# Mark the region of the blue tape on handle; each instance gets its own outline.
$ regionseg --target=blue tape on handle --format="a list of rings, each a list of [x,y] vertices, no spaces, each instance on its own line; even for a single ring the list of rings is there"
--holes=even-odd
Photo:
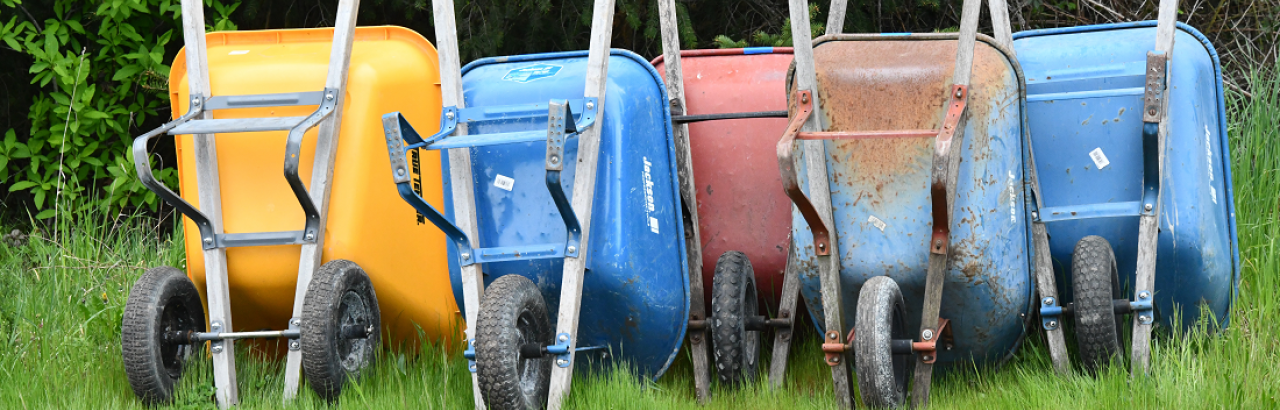
[[[886,36],[909,36],[913,33],[882,33],[879,35]]]
[[[774,49],[771,47],[750,47],[742,49],[745,55],[762,54],[772,54]]]

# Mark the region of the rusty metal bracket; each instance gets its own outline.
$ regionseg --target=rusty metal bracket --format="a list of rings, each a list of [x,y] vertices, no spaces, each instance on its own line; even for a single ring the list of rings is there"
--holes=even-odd
[[[840,358],[844,353],[853,350],[852,344],[855,338],[855,329],[851,329],[846,337],[846,341],[842,343],[839,338],[839,333],[836,331],[830,331],[826,332],[824,342],[821,347],[824,354],[824,362],[829,366],[836,366],[840,364]]]
[[[1159,123],[1166,113],[1163,107],[1165,100],[1167,65],[1167,53],[1150,50],[1147,55],[1144,101],[1143,122],[1148,123]]]
[[[921,342],[912,342],[912,350],[916,353],[924,356],[920,359],[925,363],[932,364],[936,362],[937,358],[937,345],[939,341],[943,342],[944,347],[949,348],[954,339],[948,319],[940,318],[937,327],[933,328],[928,328],[921,331]]]
[[[816,254],[822,256],[830,255],[830,250],[829,230],[813,205],[800,186],[798,172],[795,166],[794,154],[795,142],[800,129],[804,126],[813,111],[812,93],[807,90],[800,90],[793,93],[792,101],[796,104],[795,115],[790,122],[786,131],[777,145],[777,156],[784,189],[789,198],[793,201],[809,225],[813,237]]]
[[[933,231],[930,250],[932,254],[946,255],[949,242],[949,208],[947,204],[948,195],[947,188],[948,183],[947,179],[956,177],[950,174],[950,163],[953,159],[951,153],[951,146],[954,136],[958,130],[967,103],[968,93],[968,86],[958,84],[953,86],[946,116],[942,127],[937,134],[933,159],[932,184],[931,188]]]

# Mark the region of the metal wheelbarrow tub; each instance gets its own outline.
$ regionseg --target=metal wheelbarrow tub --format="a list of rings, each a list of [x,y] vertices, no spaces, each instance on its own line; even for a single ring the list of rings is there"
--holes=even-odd
[[[941,303],[942,317],[949,319],[954,345],[938,347],[939,363],[1000,362],[1014,352],[1024,336],[1024,314],[1030,312],[1033,292],[1028,193],[1024,177],[1028,170],[1022,111],[1023,81],[1016,61],[990,37],[978,34],[969,89],[968,116],[959,158],[950,250]],[[935,132],[915,138],[892,137],[824,141],[842,285],[845,333],[853,327],[861,287],[873,277],[888,276],[898,284],[905,302],[906,329],[919,329],[928,263],[932,205],[929,192]],[[939,129],[943,122],[958,45],[956,34],[914,34],[906,35],[827,35],[814,40],[814,56],[825,131]],[[793,235],[801,268],[802,296],[821,333],[824,314],[813,236],[801,213],[793,211]],[[800,186],[809,191],[806,172],[798,170]]]
[[[779,174],[773,168],[759,166],[761,161],[768,162],[774,158],[777,138],[787,127],[787,118],[745,118],[730,120],[689,122],[691,159],[697,188],[698,219],[704,256],[701,275],[709,280],[705,288],[705,300],[712,301],[712,287],[709,282],[716,270],[717,258],[729,251],[741,251],[748,257],[754,270],[759,297],[771,307],[767,311],[776,312],[780,297],[789,244],[791,202],[783,192]],[[757,47],[744,49],[684,50],[680,52],[686,98],[685,116],[693,116],[726,113],[764,113],[786,109],[786,97],[780,91],[785,89],[786,74],[792,59],[791,48]],[[659,72],[663,72],[663,57],[659,56],[652,61]]]
[[[1143,89],[1147,51],[1154,48],[1156,21],[1147,21],[1022,32],[1014,36],[1019,61],[1027,76],[1027,113],[1043,202],[1042,217],[1048,223],[1049,241],[1063,301],[1072,302],[1072,250],[1084,236],[1099,235],[1112,245],[1121,285],[1128,296],[1133,288],[1137,255],[1139,202],[1143,187]],[[1162,191],[1154,292],[1155,321],[1170,327],[1179,316],[1183,329],[1205,318],[1225,328],[1239,281],[1238,249],[1227,134],[1220,68],[1215,50],[1205,37],[1190,26],[1178,22],[1169,70],[1168,134]],[[1203,310],[1213,317],[1202,317]]]
[[[626,50],[612,50],[608,65],[608,98],[604,100],[592,228],[589,240],[576,348],[579,360],[597,365],[619,358],[645,377],[658,378],[675,358],[684,337],[689,314],[688,273],[681,220],[675,153],[666,93],[658,73],[643,58]],[[546,141],[473,147],[471,153],[479,236],[485,247],[511,247],[533,243],[564,243],[566,227],[545,183]],[[588,52],[576,51],[479,59],[462,68],[462,86],[466,107],[477,107],[543,103],[553,99],[584,95]],[[559,306],[563,258],[486,263],[483,267],[485,285],[510,273],[526,277],[539,287],[548,307]],[[547,129],[545,114],[512,121],[495,121],[473,126],[470,133],[480,134]],[[457,304],[464,307],[457,250],[449,246],[450,276]],[[576,167],[565,166],[560,182],[565,192],[572,192]],[[577,158],[577,142],[564,143],[564,163],[573,164]],[[454,220],[452,190],[446,186],[444,201],[447,219]],[[450,184],[449,157],[441,151],[443,180]]]

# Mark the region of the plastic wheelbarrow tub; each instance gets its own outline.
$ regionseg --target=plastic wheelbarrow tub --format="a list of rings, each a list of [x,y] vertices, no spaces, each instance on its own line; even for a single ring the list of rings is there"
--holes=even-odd
[[[955,342],[951,350],[939,349],[938,362],[946,368],[958,363],[990,363],[1004,360],[1019,346],[1033,301],[1032,262],[1028,194],[1025,176],[1029,172],[1022,115],[1023,81],[1016,61],[989,37],[978,34],[968,100],[968,118],[960,152],[949,257],[941,303],[941,317],[949,319]],[[846,333],[853,327],[860,290],[869,279],[887,275],[899,285],[904,299],[906,329],[919,329],[928,263],[931,219],[930,183],[934,138],[885,138],[824,141],[838,251]],[[915,34],[907,35],[833,35],[815,39],[814,51],[819,99],[826,131],[939,129],[945,112],[958,43],[956,34]],[[823,305],[812,235],[801,213],[793,211],[793,232],[800,264],[801,294],[816,324],[824,323]],[[802,188],[809,190],[806,172],[798,169]]]
[[[1054,207],[1119,204],[1142,199],[1143,168],[1142,128],[1143,91],[1147,51],[1154,48],[1156,21],[1020,32],[1014,35],[1019,61],[1026,73],[1028,118],[1046,218],[1055,218],[1047,224],[1058,284],[1065,301],[1072,301],[1072,251],[1078,241],[1089,235],[1102,236],[1112,246],[1124,296],[1131,295],[1136,268],[1138,228],[1137,207],[1131,215],[1097,220],[1052,215]],[[1169,73],[1168,135],[1156,258],[1154,304],[1157,322],[1169,327],[1178,316],[1184,328],[1206,318],[1218,326],[1226,326],[1240,277],[1233,195],[1221,77],[1217,54],[1206,38],[1190,26],[1178,22]]]
[[[688,272],[680,210],[675,152],[666,93],[659,75],[649,63],[630,51],[612,50],[608,65],[607,93],[603,105],[597,175],[576,345],[578,363],[596,365],[620,359],[645,377],[658,378],[675,358],[684,337],[689,313]],[[506,247],[540,243],[563,243],[566,237],[565,223],[546,185],[546,141],[470,147],[479,238],[483,247]],[[588,52],[578,51],[479,59],[462,68],[462,84],[465,106],[476,107],[545,103],[553,99],[576,99],[584,95]],[[563,258],[485,263],[482,268],[486,287],[499,277],[512,274],[524,276],[538,286],[549,309],[554,313],[559,305]],[[547,129],[545,115],[510,121],[494,121],[472,126],[469,132],[480,134]],[[449,275],[458,306],[464,306],[456,247],[448,245]],[[576,167],[566,165],[560,178],[565,193],[572,192]],[[574,164],[577,158],[577,140],[564,143],[564,164]],[[446,219],[453,220],[452,189],[445,188]],[[443,182],[450,182],[448,153],[442,153]],[[551,314],[553,330],[557,315]]]
[[[368,183],[385,177],[386,159],[379,114],[398,110],[419,121],[434,120],[441,111],[436,49],[419,34],[401,27],[357,27],[355,33],[341,137],[338,144],[322,260],[339,259],[355,261],[367,272],[377,292],[385,341],[390,344],[417,339],[419,325],[428,339],[455,339],[458,335],[458,308],[449,294],[447,278],[429,273],[446,270],[444,235],[402,204],[393,185]],[[207,34],[209,69],[214,96],[312,91],[324,84],[334,29],[317,29],[219,32]],[[303,225],[304,215],[282,174],[279,161],[284,155],[286,131],[218,136],[217,141],[224,227],[228,233],[291,230]],[[300,246],[227,248],[229,284],[236,332],[276,327],[290,319],[296,284]],[[180,186],[183,199],[198,204],[192,135],[176,137]],[[432,155],[414,156],[414,178],[425,197],[438,203],[441,199],[438,156]],[[183,50],[174,60],[170,82],[172,113],[185,113],[188,109],[185,54]],[[215,118],[241,118],[310,115],[313,106],[215,111]],[[199,235],[187,234],[185,238],[188,271],[204,299],[204,264]],[[310,131],[304,140],[299,175],[309,182],[317,131]],[[395,252],[397,245],[406,241],[423,245],[412,255]],[[199,232],[191,219],[184,219],[185,233]]]
[[[767,165],[775,161],[777,139],[787,128],[787,118],[752,118],[688,123],[691,157],[697,189],[698,217],[704,254],[702,272],[707,302],[712,300],[712,281],[718,258],[727,251],[741,251],[748,257],[754,269],[758,294],[775,312],[780,298],[789,243],[791,203],[783,191],[779,173]],[[750,112],[779,111],[786,109],[786,74],[792,60],[791,48],[759,47],[743,49],[683,50],[681,56],[686,98],[685,115]],[[663,73],[663,56],[652,60],[659,73]]]

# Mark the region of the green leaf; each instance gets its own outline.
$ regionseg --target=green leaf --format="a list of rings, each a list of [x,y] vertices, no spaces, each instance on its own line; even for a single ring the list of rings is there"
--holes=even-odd
[[[72,30],[80,34],[85,34],[83,26],[78,22],[74,20],[66,20],[64,23]]]
[[[27,189],[34,186],[38,185],[37,183],[30,181],[22,181],[15,183],[8,188],[10,192],[18,191]]]
[[[53,209],[46,209],[37,214],[36,218],[41,220],[50,218],[56,215],[56,211]]]

